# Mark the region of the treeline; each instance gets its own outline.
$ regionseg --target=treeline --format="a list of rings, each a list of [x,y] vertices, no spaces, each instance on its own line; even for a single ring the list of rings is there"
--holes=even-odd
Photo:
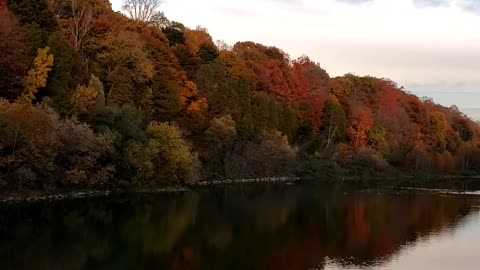
[[[318,64],[305,57],[293,60],[280,49],[251,42],[239,42],[233,46],[213,41],[205,28],[190,29],[177,22],[170,21],[160,11],[146,16],[129,18],[112,10],[108,0],[0,0],[0,91],[0,185],[12,188],[90,187],[95,186],[146,186],[192,183],[200,179],[215,179],[295,175],[306,176],[427,174],[475,174],[480,168],[479,126],[455,108],[446,108],[403,91],[392,81],[371,77],[360,77],[350,74],[332,79]]]

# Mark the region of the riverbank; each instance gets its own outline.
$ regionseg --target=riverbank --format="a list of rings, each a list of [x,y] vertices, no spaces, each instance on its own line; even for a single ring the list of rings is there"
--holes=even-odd
[[[242,179],[237,180],[211,181],[203,181],[193,185],[183,186],[170,186],[159,188],[119,189],[93,190],[76,190],[78,191],[68,190],[40,191],[36,190],[6,191],[0,193],[0,204],[5,204],[23,202],[54,201],[69,199],[75,199],[91,197],[99,197],[108,196],[112,194],[131,193],[173,193],[190,191],[196,188],[212,186],[235,184],[260,183],[276,183],[297,182],[301,179],[297,177],[270,177],[268,178]]]
[[[380,188],[411,190],[446,191],[466,192],[468,185],[455,187],[451,183],[468,183],[470,182],[480,184],[480,177],[462,177],[446,176],[419,178],[413,177],[368,177],[370,178],[348,176],[350,177],[327,178],[323,180],[294,177],[274,177],[243,179],[233,179],[197,182],[193,185],[179,186],[167,186],[159,188],[107,189],[102,190],[98,189],[92,190],[58,190],[48,191],[34,190],[6,191],[0,192],[0,204],[5,204],[25,202],[54,201],[73,199],[108,196],[114,194],[141,193],[171,193],[186,192],[201,188],[214,186],[243,184],[266,183],[296,183],[300,182],[322,184],[339,184],[359,186],[365,188]]]

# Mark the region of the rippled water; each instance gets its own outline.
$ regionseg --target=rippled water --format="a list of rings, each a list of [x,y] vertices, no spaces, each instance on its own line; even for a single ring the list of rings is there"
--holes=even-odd
[[[0,253],[1,269],[247,269],[436,269],[479,269],[480,243],[480,197],[475,195],[447,194],[424,192],[369,192],[296,185],[260,185],[218,187],[180,194],[134,195],[118,195],[109,197],[55,202],[4,206],[0,207]]]

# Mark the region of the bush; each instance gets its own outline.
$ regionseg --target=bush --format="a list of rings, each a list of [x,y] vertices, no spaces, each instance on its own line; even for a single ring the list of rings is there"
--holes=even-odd
[[[333,161],[328,159],[318,159],[310,157],[305,160],[299,161],[296,170],[296,175],[301,178],[306,179],[312,179],[316,180],[325,179],[329,180],[331,178],[339,177],[344,175],[344,171]]]
[[[52,187],[59,184],[70,186],[90,186],[105,182],[109,178],[104,169],[113,170],[106,164],[96,165],[102,156],[111,150],[112,144],[110,137],[106,135],[96,135],[86,124],[79,124],[71,120],[63,120],[49,107],[43,104],[35,106],[21,103],[12,103],[2,100],[0,104],[0,172],[4,179],[8,179],[10,186],[45,187]],[[100,182],[98,176],[102,176]]]
[[[389,172],[393,172],[393,169],[389,163],[384,159],[382,155],[373,149],[369,148],[362,148],[356,150],[343,144],[342,144],[337,147],[337,151],[335,155],[334,160],[343,168],[347,169],[351,175],[356,175],[373,176],[382,175]]]
[[[289,145],[287,137],[276,130],[264,131],[257,142],[242,142],[237,144],[232,154],[226,160],[225,164],[227,177],[232,178],[272,177],[275,176],[290,176],[294,174],[296,163],[296,154],[297,150]]]

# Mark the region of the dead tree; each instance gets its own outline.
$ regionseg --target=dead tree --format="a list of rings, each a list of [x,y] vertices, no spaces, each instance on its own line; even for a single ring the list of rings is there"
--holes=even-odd
[[[160,5],[161,1],[159,0],[125,0],[123,7],[124,12],[126,12],[128,16],[135,20],[147,22],[150,22],[153,17],[156,13]]]

